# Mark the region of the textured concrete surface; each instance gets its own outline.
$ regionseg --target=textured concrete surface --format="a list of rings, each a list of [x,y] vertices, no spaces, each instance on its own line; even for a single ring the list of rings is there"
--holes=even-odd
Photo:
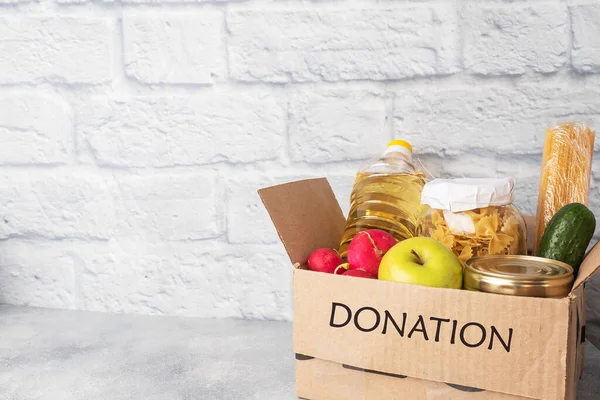
[[[152,400],[241,399],[274,400],[295,399],[291,323],[226,319],[220,320],[157,316],[142,316],[43,309],[0,305],[0,399],[21,400],[74,400],[137,399]],[[584,377],[580,384],[578,400],[596,400],[600,389],[600,351],[588,344],[586,355],[586,368]]]
[[[557,119],[584,119],[600,131],[600,5],[597,0],[458,0],[118,0],[0,0],[0,303],[82,310],[204,317],[238,317],[291,320],[291,267],[256,192],[258,188],[301,178],[327,176],[345,211],[355,172],[366,160],[379,154],[391,138],[410,138],[423,165],[436,177],[513,175],[517,179],[516,205],[528,215],[535,211],[545,126]],[[600,160],[593,165],[591,208],[600,217]]]
[[[291,323],[226,319],[222,320],[143,316],[115,315],[99,313],[0,306],[0,400],[119,400],[124,399],[155,400],[238,399],[278,400],[294,398],[294,358],[291,344],[292,336]]]

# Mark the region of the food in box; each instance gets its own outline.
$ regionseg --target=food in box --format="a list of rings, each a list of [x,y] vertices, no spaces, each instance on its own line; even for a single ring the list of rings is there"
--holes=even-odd
[[[397,202],[384,213],[381,205],[386,203],[385,186],[372,185],[369,197],[355,190],[351,199],[353,206],[363,198],[367,204],[379,198],[378,208],[372,213],[368,207],[353,207],[362,211],[354,216],[352,240],[345,242],[349,226],[325,180],[308,180],[259,191],[294,265],[294,348],[298,355],[297,381],[298,396],[309,398],[345,398],[349,399],[386,398],[375,381],[383,379],[398,395],[416,399],[433,399],[441,383],[460,392],[452,392],[451,398],[480,399],[574,399],[583,359],[584,295],[582,285],[600,266],[600,247],[596,246],[586,257],[575,277],[573,267],[563,262],[583,259],[581,247],[587,247],[591,220],[584,204],[572,204],[567,197],[554,216],[559,223],[550,224],[543,255],[547,258],[512,255],[526,253],[526,223],[512,204],[512,189],[509,203],[496,204],[492,201],[462,210],[433,208],[425,220],[455,237],[451,245],[425,229],[412,229],[406,237],[398,237],[398,226],[409,220],[402,217],[389,218],[392,213],[402,214],[404,209],[418,210],[420,221],[428,207],[412,207],[412,201]],[[562,291],[490,290],[531,285],[546,286],[544,279],[562,282]],[[576,246],[569,250],[560,241],[561,235],[572,235],[574,226],[587,226],[586,235],[575,235]],[[329,254],[328,268],[312,267],[308,259],[321,260],[318,254]],[[341,383],[356,389],[340,397],[333,389]],[[357,216],[371,221],[357,230]],[[502,273],[511,283],[497,284]],[[397,384],[397,379],[407,379],[415,384]],[[466,246],[471,246],[471,259],[464,254]],[[577,212],[560,212],[564,207],[575,208]],[[460,276],[460,284],[454,283],[453,274]],[[336,253],[346,243],[347,252]],[[386,224],[396,224],[394,229],[385,229]],[[330,260],[341,263],[334,269]],[[355,276],[378,278],[358,280]],[[329,372],[320,376],[326,364]],[[463,285],[463,263],[466,267]],[[314,272],[307,268],[329,272]]]
[[[526,225],[522,214],[514,205],[515,182],[513,178],[491,179],[462,179],[436,179],[426,184],[423,191],[421,201],[430,207],[428,214],[422,221],[422,234],[433,238],[452,250],[463,264],[473,256],[479,256],[503,254],[521,255],[527,253],[526,232]]]

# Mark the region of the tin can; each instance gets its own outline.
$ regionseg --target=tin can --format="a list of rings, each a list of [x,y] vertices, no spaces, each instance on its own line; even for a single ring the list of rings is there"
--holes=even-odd
[[[515,255],[491,255],[471,258],[467,261],[464,272],[463,287],[468,290],[518,296],[554,298],[561,298],[569,295],[574,279],[573,268],[564,262],[539,257]]]

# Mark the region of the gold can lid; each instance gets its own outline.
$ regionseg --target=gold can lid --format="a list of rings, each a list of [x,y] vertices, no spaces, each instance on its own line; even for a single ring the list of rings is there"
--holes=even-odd
[[[573,268],[564,262],[538,257],[514,255],[494,255],[488,256],[473,257],[467,261],[464,272],[464,288],[470,290],[509,295],[535,297],[561,298],[569,294],[574,279]]]

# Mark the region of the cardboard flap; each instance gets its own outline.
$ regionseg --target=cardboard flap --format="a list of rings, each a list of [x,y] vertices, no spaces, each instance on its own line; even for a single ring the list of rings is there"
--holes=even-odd
[[[345,224],[345,219],[328,181],[324,178],[297,181],[258,190],[258,193],[269,214],[281,240],[292,262],[304,264],[311,252],[318,248],[329,247],[337,250]]]
[[[572,288],[571,293],[572,293],[580,286],[592,276],[597,272],[600,267],[600,242],[597,242],[592,248],[586,255],[579,269],[579,271]]]

